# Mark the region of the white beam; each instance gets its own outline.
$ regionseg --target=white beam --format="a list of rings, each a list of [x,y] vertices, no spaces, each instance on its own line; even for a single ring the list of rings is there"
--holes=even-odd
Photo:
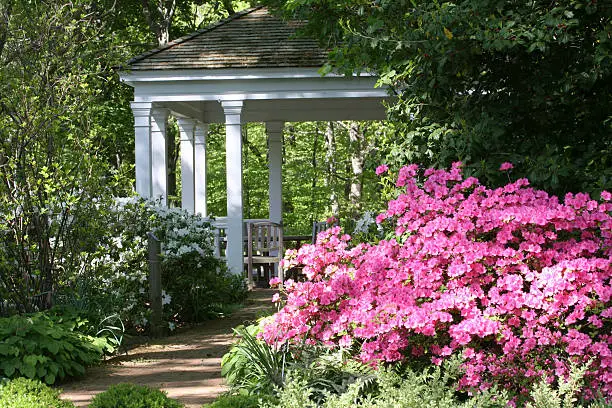
[[[282,220],[282,135],[284,124],[283,122],[266,122],[266,130],[268,138],[269,179],[269,218],[274,222],[280,223]]]
[[[195,212],[201,214],[203,217],[207,217],[207,160],[206,141],[209,125],[198,123],[195,128],[194,137],[195,144],[194,161],[195,179],[194,177],[195,191]]]
[[[168,200],[167,193],[168,177],[168,162],[166,136],[166,125],[169,114],[169,110],[164,108],[153,108],[151,112],[151,160],[152,196],[157,199],[161,199],[161,204],[167,206]]]
[[[131,102],[131,108],[133,112],[135,125],[135,162],[136,184],[136,192],[141,196],[145,198],[151,197],[152,193],[151,164],[151,153],[150,116],[152,104],[145,102]]]
[[[194,149],[194,136],[195,120],[188,118],[177,118],[180,136],[181,177],[181,184],[182,198],[181,200],[182,208],[191,213],[195,213],[195,194]]]
[[[221,103],[225,114],[226,132],[226,167],[227,189],[227,246],[226,253],[228,268],[231,273],[242,275],[244,269],[243,258],[243,221],[242,172],[242,140],[241,115],[244,101],[238,100],[236,101],[225,101]]]

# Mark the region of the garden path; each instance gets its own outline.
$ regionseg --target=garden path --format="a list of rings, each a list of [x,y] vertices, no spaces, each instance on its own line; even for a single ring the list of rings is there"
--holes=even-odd
[[[177,399],[185,404],[187,408],[200,408],[202,404],[210,402],[228,389],[221,375],[221,358],[229,349],[233,341],[233,327],[274,311],[274,307],[270,300],[274,292],[270,289],[258,289],[250,293],[244,307],[226,318],[210,321],[162,339],[152,341],[148,344],[130,350],[127,354],[116,357],[99,366],[88,369],[86,377],[59,385],[63,389],[62,398],[73,401],[77,407],[86,407],[95,395],[105,390],[111,385],[129,382],[161,389],[168,393],[169,397]]]

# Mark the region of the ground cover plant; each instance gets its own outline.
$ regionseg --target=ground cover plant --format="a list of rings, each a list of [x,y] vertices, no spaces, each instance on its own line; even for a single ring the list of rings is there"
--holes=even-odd
[[[459,388],[485,390],[497,384],[515,395],[523,394],[542,377],[551,382],[569,375],[571,364],[588,365],[581,396],[612,395],[611,306],[612,286],[612,194],[604,191],[599,202],[584,194],[567,194],[563,200],[531,187],[525,178],[496,189],[489,189],[472,177],[463,179],[460,162],[448,170],[427,169],[422,174],[415,165],[402,168],[394,180],[395,197],[376,220],[390,231],[386,240],[354,244],[337,226],[323,233],[315,246],[304,246],[298,253],[288,253],[285,267],[302,266],[306,282],[285,282],[286,304],[264,328],[262,337],[276,348],[283,344],[318,343],[347,348],[362,361],[375,365],[384,362],[409,362],[414,365],[438,364],[454,355],[463,356],[463,373],[458,383]],[[377,173],[390,178],[389,170],[382,165]],[[509,171],[513,166],[506,162],[499,171]]]

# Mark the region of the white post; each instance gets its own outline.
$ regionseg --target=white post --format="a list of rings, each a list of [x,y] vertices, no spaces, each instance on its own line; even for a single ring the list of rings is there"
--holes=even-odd
[[[269,185],[269,217],[272,222],[282,223],[282,134],[284,126],[284,122],[266,122],[266,130],[268,138]],[[273,270],[274,276],[280,276],[278,264],[274,264]],[[278,250],[272,251],[269,255],[274,256],[278,255]]]
[[[152,104],[147,102],[131,102],[131,107],[133,112],[135,125],[135,162],[136,184],[136,192],[141,196],[145,198],[151,197],[152,193],[151,166],[151,153],[150,116]]]
[[[208,124],[197,123],[194,134],[195,144],[194,160],[195,174],[194,182],[195,184],[195,212],[200,214],[204,217],[207,217],[207,167],[206,144],[206,139],[209,127]]]
[[[227,190],[227,244],[226,255],[228,267],[231,273],[240,275],[244,272],[243,243],[243,221],[242,172],[242,139],[241,116],[243,105],[243,101],[223,101],[222,105],[225,114],[226,132],[226,168]]]
[[[282,220],[282,135],[284,124],[283,122],[266,122],[266,128],[268,139],[269,175],[269,218],[274,222],[280,223]]]
[[[192,214],[195,210],[195,190],[194,167],[194,136],[195,120],[187,118],[177,118],[180,136],[181,177],[182,198],[181,203],[183,208]]]
[[[153,108],[151,112],[151,163],[152,193],[152,197],[156,199],[161,199],[161,204],[167,207],[168,201],[167,193],[168,177],[168,164],[166,136],[166,126],[169,113],[169,109],[157,108]]]

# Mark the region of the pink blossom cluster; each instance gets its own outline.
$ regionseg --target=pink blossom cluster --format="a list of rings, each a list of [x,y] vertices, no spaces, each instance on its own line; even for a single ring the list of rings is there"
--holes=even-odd
[[[265,327],[262,336],[270,344],[305,341],[349,348],[363,361],[372,363],[427,359],[437,364],[450,355],[461,353],[465,359],[461,387],[486,388],[496,383],[519,392],[534,381],[568,375],[570,362],[585,363],[593,359],[587,377],[585,396],[597,389],[612,396],[612,206],[609,193],[603,192],[601,203],[584,194],[568,194],[562,202],[556,197],[530,187],[526,178],[496,189],[487,189],[476,178],[463,178],[460,162],[448,170],[427,169],[420,180],[415,164],[399,170],[396,186],[402,191],[377,218],[378,223],[388,223],[395,231],[395,238],[378,242],[353,244],[350,237],[335,227],[321,233],[316,243],[287,254],[284,267],[303,266],[304,282],[285,281],[286,304]]]

